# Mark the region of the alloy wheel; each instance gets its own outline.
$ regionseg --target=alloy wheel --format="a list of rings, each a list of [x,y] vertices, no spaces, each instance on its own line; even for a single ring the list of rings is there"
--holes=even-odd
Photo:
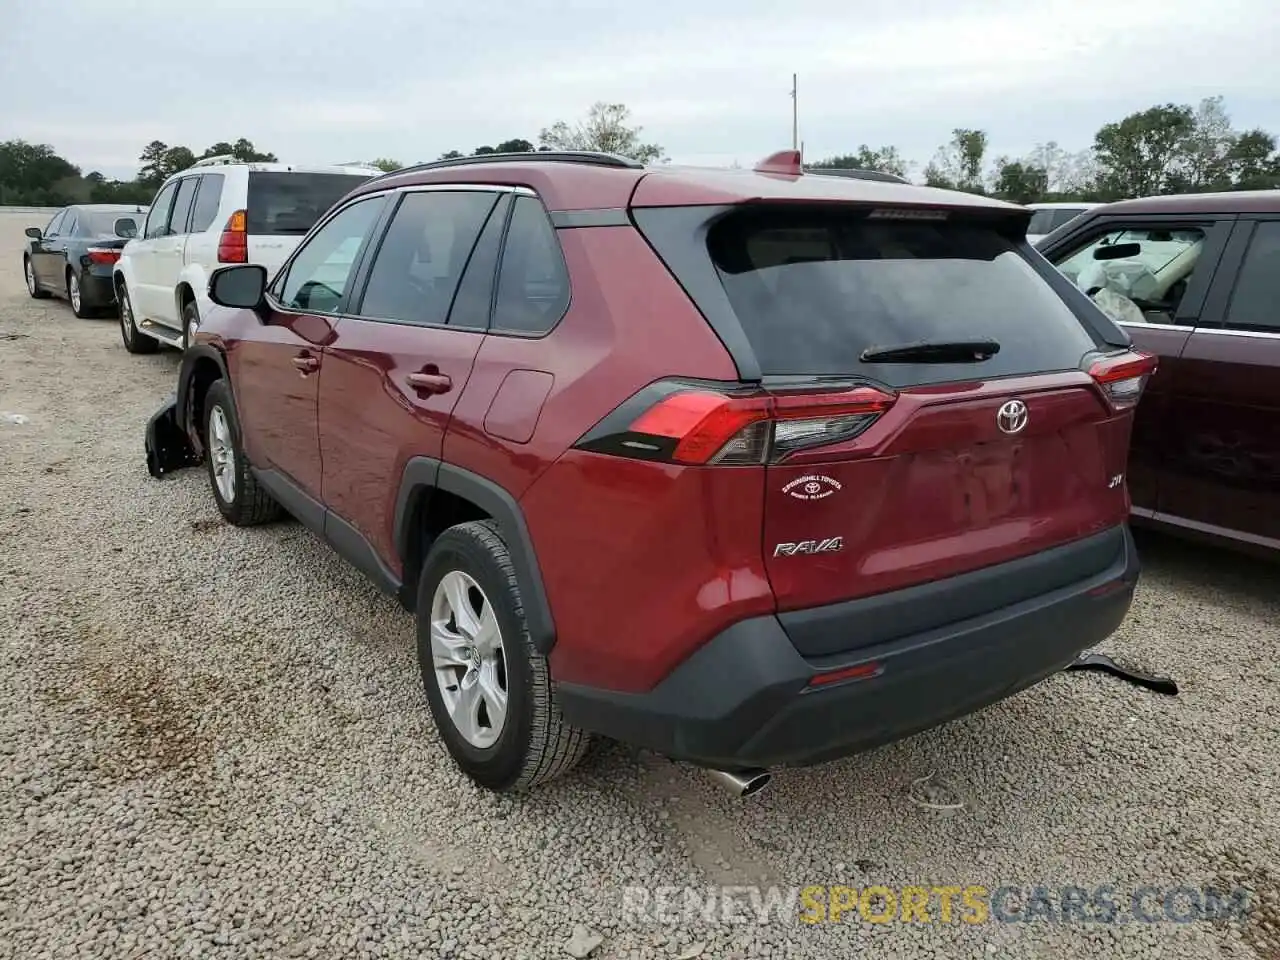
[[[24,263],[24,269],[26,282],[29,294],[33,296],[37,293],[37,286],[32,261],[28,258]]]
[[[476,581],[463,571],[453,570],[444,575],[434,593],[430,617],[430,640],[433,671],[447,712],[458,733],[472,746],[481,749],[492,747],[500,737],[507,717],[508,699],[508,675],[501,631],[494,608]]]
[[[77,276],[73,273],[68,273],[68,296],[73,309],[78,314],[81,310],[81,291],[79,282]]]
[[[218,492],[225,503],[232,504],[235,494],[235,456],[229,424],[222,407],[215,405],[210,412],[208,427],[208,443],[214,479]]]
[[[119,296],[119,312],[122,336],[127,346],[132,344],[135,329],[134,325],[130,298],[126,295]]]

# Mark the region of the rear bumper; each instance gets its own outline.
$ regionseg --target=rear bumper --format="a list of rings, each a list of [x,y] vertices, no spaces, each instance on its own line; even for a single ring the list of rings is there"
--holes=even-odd
[[[95,273],[90,270],[86,270],[81,273],[80,283],[81,301],[94,306],[106,307],[116,305],[116,293],[110,272],[103,275]]]
[[[1097,645],[1113,632],[1128,613],[1140,566],[1128,527],[1119,527],[1059,549],[1065,556],[1114,544],[1110,562],[1086,578],[976,616],[858,649],[851,654],[808,658],[800,655],[779,618],[771,615],[742,621],[713,638],[651,691],[633,694],[559,683],[559,703],[569,724],[698,764],[728,769],[812,764],[871,749],[973,712],[1016,693],[1063,669],[1082,650]],[[846,636],[858,636],[866,615],[882,623],[888,607],[899,606],[907,623],[921,587],[841,606]],[[878,663],[880,671],[872,677],[809,688],[809,681],[820,672],[863,663]],[[1044,564],[1048,552],[980,572],[985,579],[1002,571],[1015,577],[1022,563]]]

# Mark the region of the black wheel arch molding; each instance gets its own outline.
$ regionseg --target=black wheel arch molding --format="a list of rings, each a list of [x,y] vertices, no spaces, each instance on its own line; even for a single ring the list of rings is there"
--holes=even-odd
[[[396,501],[393,525],[394,549],[403,564],[417,553],[419,560],[424,559],[430,544],[423,544],[420,551],[414,538],[422,536],[424,511],[428,510],[432,491],[437,490],[452,494],[473,504],[497,522],[506,542],[520,587],[523,606],[531,640],[538,652],[546,656],[553,648],[556,636],[554,622],[532,539],[521,508],[516,498],[494,481],[465,469],[430,457],[413,457],[404,466]]]

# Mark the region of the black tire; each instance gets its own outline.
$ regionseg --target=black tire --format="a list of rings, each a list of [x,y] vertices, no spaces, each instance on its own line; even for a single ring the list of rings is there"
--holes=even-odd
[[[24,256],[23,260],[24,274],[29,296],[34,299],[45,299],[50,298],[51,294],[39,286],[39,282],[34,273],[34,265],[29,256]]]
[[[157,351],[159,344],[157,340],[139,331],[135,322],[130,298],[125,284],[121,282],[118,289],[119,316],[122,341],[127,351],[133,354],[149,354]]]
[[[199,310],[194,300],[186,303],[182,310],[183,340],[183,349],[184,351],[190,348],[193,339],[191,333],[193,322],[197,327],[199,323]]]
[[[418,660],[423,684],[436,727],[456,765],[478,785],[502,793],[526,791],[573,768],[592,745],[590,734],[567,725],[560,712],[546,659],[533,647],[527,628],[519,586],[506,544],[495,521],[467,522],[447,530],[436,539],[427,556],[418,584],[417,611]],[[465,739],[449,715],[434,670],[430,636],[433,596],[444,575],[459,570],[475,580],[494,610],[501,633],[507,691],[507,716],[495,743],[483,750]]]
[[[236,526],[255,526],[279,519],[284,512],[282,506],[256,481],[244,452],[238,420],[231,394],[224,380],[216,380],[207,390],[203,404],[204,421],[201,425],[205,459],[211,490],[219,511],[228,522]],[[216,411],[220,412],[229,430],[232,461],[230,498],[224,497],[217,482],[215,456],[211,447],[210,424]]]
[[[79,319],[87,319],[92,317],[96,314],[96,310],[86,304],[83,289],[79,283],[79,279],[72,269],[68,268],[65,277],[67,299],[72,308],[74,315]],[[73,284],[78,295],[73,298]]]

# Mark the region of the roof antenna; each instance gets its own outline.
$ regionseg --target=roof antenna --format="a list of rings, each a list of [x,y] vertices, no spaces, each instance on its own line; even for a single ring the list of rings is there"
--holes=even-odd
[[[793,83],[791,93],[791,97],[793,101],[792,115],[793,125],[792,150],[800,150],[798,134],[798,89],[797,74],[793,73]]]
[[[753,169],[758,173],[797,177],[803,175],[803,168],[801,162],[801,152],[797,150],[783,150],[772,154],[759,162]]]

